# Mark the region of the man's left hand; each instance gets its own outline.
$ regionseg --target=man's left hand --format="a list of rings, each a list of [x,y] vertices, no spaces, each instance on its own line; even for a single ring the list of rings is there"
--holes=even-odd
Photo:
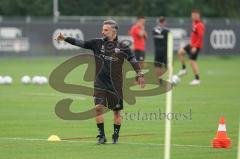
[[[138,83],[142,89],[143,88],[145,87],[145,82],[144,77],[138,77]]]

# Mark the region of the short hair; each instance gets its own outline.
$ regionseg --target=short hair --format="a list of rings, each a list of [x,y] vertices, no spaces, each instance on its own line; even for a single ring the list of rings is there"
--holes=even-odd
[[[141,19],[145,19],[145,17],[143,16],[139,16],[138,15],[137,20]]]
[[[193,9],[192,12],[193,13],[201,14],[199,10],[195,9]]]
[[[161,23],[164,23],[166,20],[164,16],[160,16],[158,20],[160,24]]]
[[[117,22],[113,20],[105,20],[103,23],[103,25],[110,25],[113,30],[114,28],[116,32],[119,28]]]

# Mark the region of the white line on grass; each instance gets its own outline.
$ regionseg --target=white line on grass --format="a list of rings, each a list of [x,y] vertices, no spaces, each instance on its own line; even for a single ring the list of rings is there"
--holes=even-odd
[[[47,139],[37,138],[29,138],[13,137],[0,137],[0,140],[13,140],[17,141],[15,140],[24,141],[44,141],[48,142]],[[145,146],[164,146],[164,144],[150,143],[144,143],[128,142],[120,142],[120,144],[134,145]],[[201,145],[191,145],[175,144],[171,144],[171,146],[178,147],[188,147],[205,148],[211,148],[211,146]],[[67,142],[82,143],[82,144],[87,143],[93,143],[93,144],[96,142],[92,141],[85,141],[69,140],[62,140],[62,142]]]
[[[39,96],[54,97],[61,97],[66,98],[67,97],[78,100],[86,100],[86,98],[81,96],[73,95],[66,95],[56,94],[52,94],[48,93],[50,94],[46,93],[23,93],[23,95],[32,96]]]

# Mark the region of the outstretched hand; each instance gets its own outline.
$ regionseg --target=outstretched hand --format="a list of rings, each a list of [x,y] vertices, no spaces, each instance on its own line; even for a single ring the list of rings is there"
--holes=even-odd
[[[65,38],[63,34],[61,33],[60,32],[57,36],[57,37],[54,38],[54,40],[61,41],[63,41]]]

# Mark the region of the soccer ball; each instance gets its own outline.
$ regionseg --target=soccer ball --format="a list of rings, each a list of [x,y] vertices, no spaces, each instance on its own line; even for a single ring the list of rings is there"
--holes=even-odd
[[[42,84],[40,85],[45,84],[48,82],[48,81],[46,77],[42,76],[40,76],[39,79],[38,84]]]
[[[171,81],[172,84],[175,85],[176,85],[181,82],[181,80],[179,76],[175,75],[173,75]]]
[[[46,84],[47,82],[47,78],[43,76],[40,76],[38,80],[38,84],[43,85],[41,84]]]
[[[0,84],[4,84],[4,80],[2,76],[0,76]]]
[[[46,77],[42,76],[41,79],[43,84],[47,84],[48,83],[48,79]]]
[[[12,84],[13,81],[11,77],[9,76],[4,76],[3,79],[3,84]]]
[[[47,83],[48,81],[46,77],[42,76],[34,76],[32,79],[32,83],[35,84],[42,85]]]
[[[42,77],[38,76],[34,76],[32,79],[32,83],[35,84],[39,84],[40,78]]]
[[[31,82],[31,80],[30,76],[25,75],[25,77],[24,75],[21,79],[21,83],[24,84],[30,84]]]

